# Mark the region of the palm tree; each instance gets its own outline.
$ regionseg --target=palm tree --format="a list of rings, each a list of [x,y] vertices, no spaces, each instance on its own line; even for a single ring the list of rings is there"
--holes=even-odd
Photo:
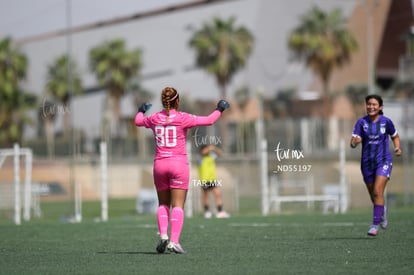
[[[351,58],[351,54],[357,50],[358,46],[354,37],[345,26],[346,20],[342,15],[340,9],[335,9],[328,14],[316,6],[301,17],[300,24],[292,32],[288,40],[288,46],[297,58],[304,59],[308,67],[312,69],[314,73],[320,77],[323,87],[323,98],[325,115],[329,115],[329,81],[333,70],[344,65],[349,62]]]
[[[138,110],[139,106],[143,103],[151,101],[153,98],[153,93],[149,90],[141,85],[141,81],[137,78],[133,78],[129,83],[128,88],[127,88],[130,94],[131,93],[133,97],[135,109]]]
[[[105,42],[91,49],[89,55],[91,71],[95,73],[99,82],[104,88],[108,89],[109,95],[109,107],[112,110],[115,124],[117,128],[120,126],[120,99],[125,93],[128,86],[128,82],[134,77],[136,77],[142,65],[141,54],[141,49],[134,49],[130,51],[127,51],[124,40],[120,39],[113,39],[113,40]]]
[[[351,84],[346,86],[345,89],[345,93],[346,95],[353,104],[354,112],[357,116],[358,117],[364,115],[365,105],[365,97],[367,96],[369,92],[369,88],[367,84],[363,83],[364,84]]]
[[[246,110],[245,109],[250,99],[251,99],[250,92],[249,88],[246,86],[242,86],[235,90],[235,99],[241,111],[242,120],[237,123],[237,133],[238,131],[237,138],[238,136],[237,143],[237,152],[243,154],[246,152],[246,137],[249,133],[250,129],[246,130],[248,125],[249,125],[249,121],[246,121],[245,114],[246,114]]]
[[[0,40],[0,144],[4,146],[9,146],[16,142],[21,141],[23,130],[26,123],[31,122],[30,118],[26,115],[26,111],[34,107],[35,105],[35,97],[22,90],[19,86],[19,82],[25,78],[28,65],[28,61],[26,56],[13,46],[12,40],[9,37],[4,39]]]
[[[83,90],[81,78],[77,70],[77,64],[66,55],[63,55],[56,58],[52,64],[48,66],[47,75],[47,80],[46,84],[45,89],[46,94],[51,96],[53,99],[62,104],[61,108],[57,109],[63,112],[64,118],[64,134],[66,137],[70,128],[70,116],[69,103],[72,97],[72,96],[81,94]],[[58,115],[55,113],[51,114],[50,112],[46,112],[50,115]]]
[[[7,147],[11,145],[16,142],[21,143],[24,129],[25,125],[30,124],[34,122],[31,117],[26,114],[26,112],[36,107],[36,96],[30,94],[24,91],[17,87],[14,92],[9,96],[5,96],[0,91],[0,145]]]
[[[214,75],[220,90],[222,98],[226,98],[226,87],[235,73],[245,66],[247,60],[252,50],[254,38],[250,31],[244,27],[235,27],[235,16],[225,20],[215,17],[211,23],[205,23],[201,29],[195,31],[189,42],[190,47],[194,48],[196,52],[196,62],[197,66],[206,70],[210,74]]]
[[[45,99],[41,102],[41,106],[38,110],[38,121],[44,123],[39,123],[38,128],[38,137],[46,136],[47,152],[49,158],[53,157],[55,152],[55,145],[53,125],[56,118],[56,112],[54,111],[54,107],[58,103]]]

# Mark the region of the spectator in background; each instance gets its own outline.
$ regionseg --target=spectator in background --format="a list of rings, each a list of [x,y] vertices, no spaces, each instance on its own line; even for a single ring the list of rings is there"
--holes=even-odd
[[[222,151],[217,147],[213,145],[203,145],[200,149],[200,156],[198,169],[199,179],[200,184],[201,182],[202,194],[202,203],[204,211],[204,218],[212,218],[212,213],[209,208],[209,194],[213,193],[215,199],[215,203],[217,208],[216,217],[219,218],[228,218],[229,214],[223,210],[223,203],[221,189],[221,181],[217,179],[216,170],[216,158],[222,155]]]

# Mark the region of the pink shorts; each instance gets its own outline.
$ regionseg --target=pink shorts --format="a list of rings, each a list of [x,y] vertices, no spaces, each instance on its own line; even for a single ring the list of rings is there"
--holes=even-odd
[[[153,173],[154,179],[154,183],[157,191],[162,191],[172,189],[183,189],[188,190],[189,182],[189,169],[188,162],[186,158],[178,158],[174,159],[163,159],[155,160],[154,163]]]

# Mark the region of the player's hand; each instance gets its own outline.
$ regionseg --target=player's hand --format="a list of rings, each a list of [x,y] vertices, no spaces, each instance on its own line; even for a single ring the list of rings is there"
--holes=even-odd
[[[217,104],[217,106],[216,110],[220,110],[218,111],[222,112],[230,107],[230,104],[225,100],[221,99]]]
[[[401,156],[402,152],[402,150],[398,147],[397,146],[394,150],[396,156]]]
[[[355,137],[352,137],[351,142],[351,147],[353,148],[357,147],[358,144],[362,142],[362,141],[361,137],[357,136],[353,136]]]
[[[138,112],[141,112],[145,114],[145,112],[149,110],[151,108],[152,104],[150,103],[142,103],[140,107],[138,108]]]

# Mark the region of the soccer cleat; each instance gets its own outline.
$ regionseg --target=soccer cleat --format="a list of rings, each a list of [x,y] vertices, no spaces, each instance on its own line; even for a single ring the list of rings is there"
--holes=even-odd
[[[382,218],[381,216],[381,220],[380,225],[382,229],[386,229],[388,225],[387,214],[387,209],[388,208],[384,207],[384,212]]]
[[[156,247],[156,251],[159,253],[164,253],[168,244],[168,239],[160,239]]]
[[[212,213],[210,211],[206,211],[204,214],[204,218],[209,219],[212,217]]]
[[[169,245],[168,243],[167,249],[171,252],[173,252],[177,254],[184,254],[186,253],[183,248],[182,248],[180,244],[177,244],[173,242],[169,242]]]
[[[229,218],[230,216],[227,212],[223,211],[221,211],[217,213],[216,216],[218,218]]]
[[[375,236],[377,235],[379,230],[379,226],[377,225],[371,225],[371,226],[368,231],[367,234],[371,236]]]

